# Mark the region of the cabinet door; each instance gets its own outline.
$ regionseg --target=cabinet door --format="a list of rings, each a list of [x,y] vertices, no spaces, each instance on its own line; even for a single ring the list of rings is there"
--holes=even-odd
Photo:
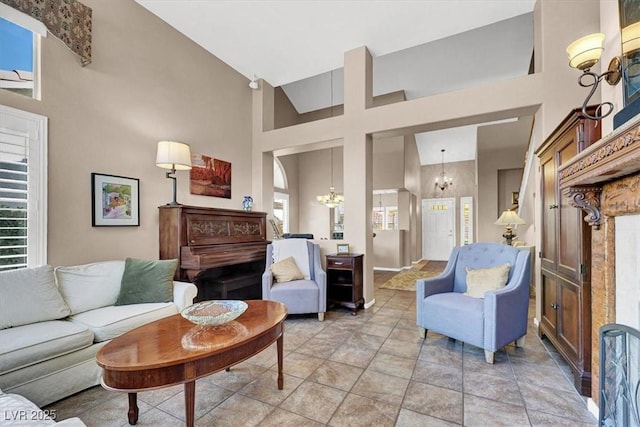
[[[558,302],[559,306],[558,311],[557,337],[568,357],[569,361],[573,361],[576,365],[580,366],[580,358],[582,341],[581,338],[581,320],[582,316],[581,303],[581,292],[580,287],[572,283],[559,278],[558,281]]]
[[[556,194],[556,172],[554,151],[541,158],[541,198],[542,202],[541,235],[541,267],[551,270],[555,270],[556,256],[556,215],[557,211]]]
[[[541,268],[542,275],[541,288],[541,297],[542,295],[541,308],[542,316],[541,323],[541,327],[545,335],[554,338],[557,334],[557,286],[557,282],[555,275]]]

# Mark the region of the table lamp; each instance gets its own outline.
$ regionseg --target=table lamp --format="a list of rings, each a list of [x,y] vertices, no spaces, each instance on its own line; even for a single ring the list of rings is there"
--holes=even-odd
[[[509,210],[505,210],[494,224],[504,226],[506,227],[506,232],[502,235],[506,240],[506,245],[512,245],[512,241],[516,236],[512,230],[512,226],[520,224],[525,224],[526,222],[518,216],[516,212]]]
[[[175,174],[176,170],[189,170],[192,168],[191,163],[191,155],[189,145],[181,142],[171,141],[159,141],[157,148],[156,166],[166,169],[170,169],[170,171],[166,172],[166,178],[173,179],[173,200],[166,205],[178,205],[176,198],[177,187]]]

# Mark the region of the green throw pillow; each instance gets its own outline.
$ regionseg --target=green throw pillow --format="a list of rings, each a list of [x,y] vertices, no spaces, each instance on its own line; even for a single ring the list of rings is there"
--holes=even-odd
[[[173,301],[173,279],[178,263],[178,259],[153,261],[127,258],[125,264],[119,295],[115,304],[116,306],[143,303],[152,303],[169,302]]]

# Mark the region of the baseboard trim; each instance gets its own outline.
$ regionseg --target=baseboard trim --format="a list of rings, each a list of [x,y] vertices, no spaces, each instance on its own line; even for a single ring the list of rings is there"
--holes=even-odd
[[[373,299],[369,302],[364,304],[364,308],[367,309],[374,305],[375,303],[375,298]]]
[[[383,271],[391,271],[398,272],[403,270],[403,268],[394,268],[378,267],[374,267],[374,270]]]

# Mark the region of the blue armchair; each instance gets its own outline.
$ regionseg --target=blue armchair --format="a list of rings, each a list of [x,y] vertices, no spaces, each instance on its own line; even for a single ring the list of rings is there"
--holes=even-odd
[[[323,322],[326,309],[327,296],[326,291],[326,272],[322,269],[319,245],[306,240],[296,239],[285,239],[267,245],[266,262],[266,268],[262,278],[262,299],[267,300],[274,300],[284,303],[287,307],[289,314],[318,313],[319,320]],[[271,267],[274,261],[278,261],[278,252],[280,252],[280,259],[288,255],[293,255],[300,269],[305,271],[308,267],[309,278],[279,283],[275,282]],[[307,256],[302,256],[300,249],[304,251],[306,247]],[[279,249],[274,249],[274,245],[278,245]],[[301,265],[306,262],[307,266]]]
[[[527,329],[530,277],[530,253],[499,243],[477,243],[454,248],[447,265],[442,274],[436,277],[417,280],[416,292],[417,302],[417,323],[422,338],[426,338],[426,332],[430,330],[484,349],[487,363],[493,363],[495,352],[507,344],[514,341],[518,347],[524,346],[524,341]],[[467,290],[467,267],[473,270],[499,266],[507,263],[511,266],[505,288],[486,292],[483,299],[464,295]]]

